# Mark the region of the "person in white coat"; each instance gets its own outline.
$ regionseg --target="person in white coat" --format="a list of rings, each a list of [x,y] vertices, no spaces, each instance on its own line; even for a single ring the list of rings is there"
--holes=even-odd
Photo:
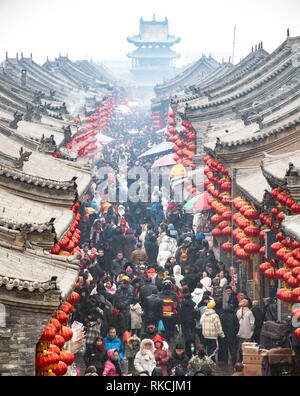
[[[255,318],[252,312],[249,308],[249,303],[247,299],[244,299],[240,301],[239,305],[239,309],[236,314],[239,321],[239,325],[240,325],[238,334],[237,335],[239,342],[240,357],[240,361],[242,361],[242,343],[245,342],[251,342],[252,337],[254,332],[255,324]]]
[[[147,339],[147,338],[142,340],[140,345],[140,349],[136,355],[134,361],[134,366],[136,370],[139,373],[147,371],[150,377],[153,371],[153,370],[156,366],[156,362],[154,354],[154,343],[151,339]]]
[[[157,264],[162,267],[164,268],[167,260],[171,255],[172,257],[172,253],[170,249],[170,245],[168,240],[168,236],[164,236],[160,245],[159,244],[159,249],[157,259]]]
[[[184,277],[181,273],[181,269],[180,265],[175,265],[173,269],[173,275],[175,279],[175,283],[177,287],[181,289],[182,287],[181,283],[180,282]]]
[[[204,292],[203,285],[200,283],[199,282],[196,286],[196,287],[192,293],[191,294],[193,302],[195,302],[196,306],[198,306],[198,305],[202,299]]]

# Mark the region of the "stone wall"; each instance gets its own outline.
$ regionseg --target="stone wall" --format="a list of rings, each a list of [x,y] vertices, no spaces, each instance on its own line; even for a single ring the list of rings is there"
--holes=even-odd
[[[52,304],[47,306],[41,307],[41,300],[44,300],[43,295],[37,291],[31,292],[28,291],[8,290],[4,287],[0,287],[0,305],[1,309],[0,332],[0,376],[35,376],[35,362],[36,344],[50,319],[54,311]]]

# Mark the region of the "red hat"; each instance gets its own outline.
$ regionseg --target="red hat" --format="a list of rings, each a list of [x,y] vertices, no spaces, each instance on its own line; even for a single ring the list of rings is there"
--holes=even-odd
[[[163,345],[163,342],[166,340],[158,334],[156,334],[154,338],[151,340],[155,343],[156,341],[160,341]]]

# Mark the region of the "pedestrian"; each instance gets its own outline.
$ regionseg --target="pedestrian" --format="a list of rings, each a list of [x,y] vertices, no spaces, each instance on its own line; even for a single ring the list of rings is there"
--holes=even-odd
[[[129,260],[130,262],[132,254],[134,251],[135,250],[137,241],[131,228],[128,228],[125,233],[124,255],[128,262]]]
[[[204,293],[203,286],[200,282],[198,283],[197,283],[196,287],[192,293],[191,292],[192,300],[195,302],[196,306],[199,304],[202,299]]]
[[[170,353],[169,349],[165,347],[164,340],[158,333],[153,339],[155,349],[154,350],[154,354],[156,362],[156,367],[158,367],[162,369],[162,375],[164,376],[168,376],[167,368],[167,364],[169,359]]]
[[[232,376],[245,376],[244,371],[244,365],[241,363],[236,363],[234,367],[234,374],[233,372]]]
[[[176,367],[180,366],[184,369],[187,370],[187,366],[189,361],[189,359],[185,352],[185,349],[183,344],[177,343],[169,358],[167,365],[167,371],[169,376],[171,376],[173,370],[175,374],[175,371]]]
[[[229,285],[225,287],[225,290],[223,294],[223,309],[227,309],[230,307],[232,307],[235,311],[238,309],[239,303],[238,298],[236,293],[230,285]]]
[[[146,235],[144,244],[146,253],[148,257],[148,263],[152,265],[157,265],[157,260],[158,252],[159,246],[158,248],[157,240],[155,234],[151,229]]]
[[[146,253],[142,248],[142,244],[141,242],[137,242],[136,248],[132,253],[129,261],[133,263],[135,266],[139,266],[141,261],[146,262],[148,261],[148,257]]]
[[[200,320],[200,323],[202,327],[202,331],[208,356],[212,358],[215,362],[216,359],[215,356],[218,350],[218,337],[225,337],[221,324],[219,316],[214,309],[216,305],[215,302],[209,302],[205,311]]]
[[[158,294],[162,302],[162,310],[161,315],[163,323],[165,330],[165,336],[168,342],[172,339],[174,335],[175,329],[178,319],[178,302],[177,298],[175,294],[172,290],[172,282],[167,279],[163,285],[163,290]]]
[[[91,366],[87,367],[85,371],[85,375],[83,376],[99,376],[99,374],[97,374],[97,370],[95,366]]]
[[[137,372],[134,366],[134,360],[137,353],[140,349],[140,347],[141,339],[135,334],[130,337],[125,345],[125,357],[127,358],[128,362],[128,374],[137,375]]]
[[[103,371],[105,363],[108,360],[107,351],[104,344],[103,337],[101,337],[101,336],[96,338],[93,346],[93,350],[90,350],[89,353],[85,353],[84,358],[85,363],[87,367],[92,366],[96,367],[96,372],[98,376],[102,376]]]
[[[191,298],[191,296],[188,292],[185,296],[180,308],[179,323],[180,323],[182,327],[182,331],[185,342],[186,341],[190,339],[194,339],[195,335],[196,319],[195,305],[196,305]]]
[[[207,272],[204,271],[202,274],[202,279],[201,277],[200,283],[202,284],[204,291],[206,291],[210,293],[213,297],[213,293],[212,280],[208,275]]]
[[[260,335],[261,331],[264,321],[264,314],[261,308],[259,307],[258,302],[257,300],[253,301],[253,306],[251,310],[253,315],[255,319],[255,326],[252,338],[254,342],[259,343],[260,343]]]
[[[171,250],[170,249],[169,240],[168,236],[164,236],[162,239],[162,242],[160,243],[158,252],[157,261],[158,266],[165,268],[165,264],[167,260],[172,254]]]
[[[190,358],[190,359],[187,366],[188,375],[191,376],[195,376],[197,373],[202,372],[204,366],[209,366],[212,372],[215,372],[216,368],[216,363],[209,357],[207,355],[205,351],[205,347],[203,345],[199,345],[197,349],[196,355]]]
[[[255,325],[255,318],[253,314],[249,308],[249,302],[247,299],[243,299],[239,304],[239,309],[236,314],[239,321],[239,330],[237,335],[239,339],[239,351],[240,355],[239,358],[239,362],[243,361],[242,360],[242,343],[245,342],[251,342],[254,331]]]
[[[112,349],[113,350],[117,349],[119,353],[119,358],[120,362],[123,358],[124,354],[124,346],[121,340],[117,335],[116,330],[114,327],[110,327],[108,330],[108,334],[106,336],[103,341],[104,341],[105,347],[108,351]]]
[[[105,364],[104,367],[102,376],[122,376],[122,372],[121,367],[119,361],[120,361],[119,350],[117,349],[111,349],[107,351],[108,359]]]
[[[145,323],[145,327],[146,325],[145,331],[142,335],[141,339],[148,339],[146,338],[153,340],[153,339],[158,333],[158,328],[156,322],[153,322],[155,321],[148,319]]]
[[[220,315],[220,319],[223,331],[226,338],[220,339],[220,343],[218,357],[218,362],[223,363],[227,365],[229,361],[229,354],[230,352],[231,364],[233,366],[236,364],[238,356],[238,339],[237,335],[239,331],[239,322],[232,306],[228,308],[224,309]]]
[[[179,288],[183,287],[182,286],[181,282],[184,278],[184,277],[181,273],[181,269],[180,265],[175,265],[173,268],[173,274],[175,281],[175,285]]]
[[[140,373],[145,371],[150,375],[152,374],[153,370],[156,366],[156,362],[154,354],[154,344],[152,340],[150,339],[143,339],[140,345],[140,349],[137,353],[134,360],[134,366],[137,372]]]
[[[133,334],[135,334],[140,337],[141,336],[142,320],[143,311],[141,306],[138,300],[134,299],[132,304],[130,304],[130,308],[129,310],[130,314],[131,332]]]
[[[144,318],[145,318],[144,322],[147,321],[153,321],[157,326],[159,321],[162,317],[162,301],[160,297],[158,295],[158,289],[153,287],[151,295],[146,297],[144,307]]]

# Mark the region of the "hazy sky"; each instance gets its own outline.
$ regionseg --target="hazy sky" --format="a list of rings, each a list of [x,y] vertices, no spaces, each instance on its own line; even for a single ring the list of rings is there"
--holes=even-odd
[[[138,34],[140,16],[145,20],[151,20],[154,13],[158,21],[167,17],[169,21],[170,34],[181,37],[181,42],[172,48],[182,55],[177,62],[178,67],[198,54],[210,54],[220,61],[224,55],[227,60],[232,53],[234,25],[236,25],[235,63],[248,54],[252,46],[262,41],[266,50],[270,52],[276,49],[286,38],[286,30],[289,26],[291,36],[300,36],[300,0],[147,0],[0,0],[0,62],[4,60],[6,50],[11,57],[21,52],[28,57],[32,51],[35,62],[44,63],[47,55],[51,61],[60,54],[67,54],[73,60],[79,59],[108,60],[127,59],[126,54],[135,48],[132,44],[127,43],[126,37]]]

